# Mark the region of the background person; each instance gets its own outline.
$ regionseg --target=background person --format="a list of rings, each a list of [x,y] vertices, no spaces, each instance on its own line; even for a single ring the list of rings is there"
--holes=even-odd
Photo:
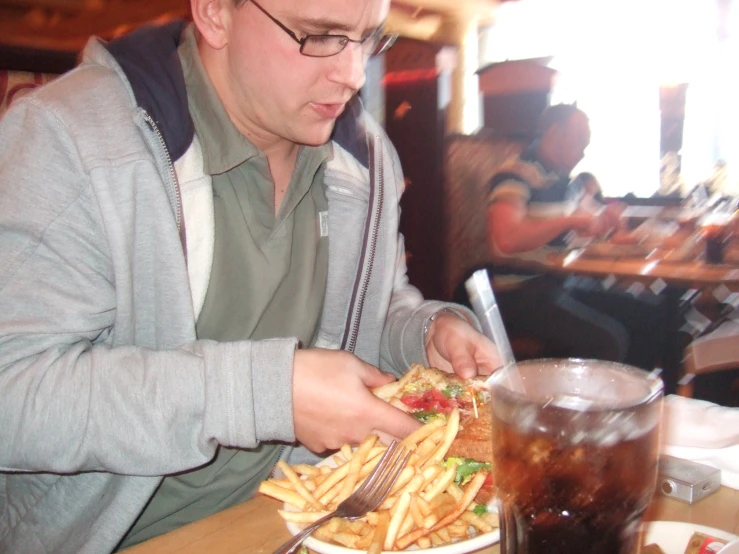
[[[592,197],[584,191],[586,183],[570,179],[570,172],[582,159],[590,140],[589,122],[585,113],[573,105],[560,104],[548,107],[542,114],[538,126],[539,136],[518,158],[501,168],[491,181],[488,214],[489,243],[492,257],[498,261],[492,269],[495,288],[505,323],[511,333],[538,339],[551,349],[550,354],[620,361],[651,369],[658,361],[664,342],[660,331],[654,329],[663,316],[661,303],[655,298],[636,298],[629,294],[605,290],[601,282],[590,278],[525,273],[506,266],[505,261],[509,257],[542,255],[547,249],[566,247],[572,235],[603,237],[619,229],[620,206],[604,206],[599,211],[583,206],[582,201]]]
[[[368,56],[380,45],[390,0],[314,0],[298,3],[285,0],[191,0],[193,23],[142,29],[111,43],[90,40],[80,67],[14,103],[0,121],[0,445],[0,552],[100,553],[141,541],[249,498],[280,457],[289,457],[295,440],[317,453],[359,440],[374,430],[400,438],[417,427],[418,421],[374,397],[369,390],[394,378],[376,368],[399,373],[416,361],[467,376],[491,372],[497,364],[493,345],[470,325],[473,316],[460,307],[425,300],[408,282],[398,222],[403,175],[395,152],[381,128],[363,110],[357,98]]]

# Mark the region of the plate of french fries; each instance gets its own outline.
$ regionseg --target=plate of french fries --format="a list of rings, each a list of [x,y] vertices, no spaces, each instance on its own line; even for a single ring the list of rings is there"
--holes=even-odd
[[[314,532],[303,544],[319,554],[355,554],[360,551],[375,554],[403,551],[427,552],[435,554],[461,554],[474,551],[499,541],[498,515],[487,506],[474,501],[487,476],[486,470],[460,478],[458,458],[446,458],[446,454],[459,429],[459,413],[456,408],[449,417],[434,419],[404,439],[403,444],[413,451],[409,461],[385,500],[377,510],[355,520],[334,518]],[[355,447],[345,445],[335,454],[315,465],[299,464],[291,466],[282,461],[277,463],[282,476],[262,482],[259,492],[285,502],[283,509],[278,511],[292,534],[334,510],[339,503],[353,493],[378,462],[387,447],[373,433]]]

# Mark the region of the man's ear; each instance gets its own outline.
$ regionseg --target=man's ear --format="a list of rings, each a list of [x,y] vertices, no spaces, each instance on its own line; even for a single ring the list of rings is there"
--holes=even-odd
[[[203,40],[213,49],[220,49],[224,47],[228,44],[228,31],[230,24],[232,10],[234,9],[233,0],[191,0],[191,9],[193,21],[201,35]]]

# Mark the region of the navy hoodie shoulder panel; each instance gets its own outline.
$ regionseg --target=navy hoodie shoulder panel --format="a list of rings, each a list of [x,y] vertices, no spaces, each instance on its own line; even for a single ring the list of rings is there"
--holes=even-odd
[[[107,47],[128,78],[138,105],[151,116],[161,133],[173,160],[180,158],[191,144],[194,136],[194,125],[189,112],[187,95],[184,78],[177,50],[182,32],[188,23],[180,20],[163,25],[146,25],[109,43]]]
[[[359,96],[355,95],[347,105],[345,110],[339,118],[337,119],[333,134],[332,139],[349,153],[365,167],[369,167],[369,148],[367,142],[366,133],[363,127],[361,118],[363,110],[363,106]]]

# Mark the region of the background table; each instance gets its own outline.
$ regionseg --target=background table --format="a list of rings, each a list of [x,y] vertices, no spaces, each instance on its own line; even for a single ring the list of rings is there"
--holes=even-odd
[[[260,495],[249,501],[126,550],[124,554],[270,554],[289,538],[289,534],[277,511],[281,506],[280,502]],[[722,486],[719,491],[693,505],[686,504],[661,496],[656,497],[647,516],[649,520],[681,521],[718,528],[739,535],[739,491]],[[500,554],[498,544],[475,552],[482,554]]]

